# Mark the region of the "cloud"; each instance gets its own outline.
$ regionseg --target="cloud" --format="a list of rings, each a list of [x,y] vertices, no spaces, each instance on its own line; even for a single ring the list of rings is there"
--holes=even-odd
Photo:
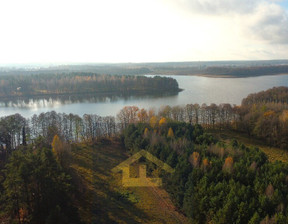
[[[254,38],[259,38],[273,44],[288,44],[288,17],[287,13],[283,8],[276,4],[270,3],[265,3],[258,6],[253,14],[249,16],[248,21],[251,24],[247,24],[247,27]]]
[[[252,12],[256,5],[258,4],[259,0],[252,0],[254,1],[248,0],[181,0],[177,1],[173,0],[170,0],[170,4],[174,7],[178,7],[188,11],[195,13],[193,14],[216,15],[224,15],[222,14],[228,15],[241,13],[242,14],[246,14]]]
[[[188,13],[193,16],[210,17],[210,20],[214,20],[218,18],[222,18],[231,22],[247,39],[251,38],[255,40],[264,41],[271,44],[288,44],[288,18],[287,11],[279,3],[282,1],[268,0],[193,0],[182,0],[178,1],[170,0],[170,5]]]

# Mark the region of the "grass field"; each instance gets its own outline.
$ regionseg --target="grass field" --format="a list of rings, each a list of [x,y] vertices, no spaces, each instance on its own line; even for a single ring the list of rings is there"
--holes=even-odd
[[[268,157],[269,161],[273,162],[277,160],[285,162],[288,162],[288,151],[283,149],[272,147],[267,146],[264,142],[244,134],[238,132],[228,131],[214,131],[210,133],[221,139],[225,141],[228,141],[232,139],[235,139],[240,142],[246,145],[247,146],[253,146],[257,147],[265,153]]]
[[[121,184],[122,173],[112,174],[111,169],[129,157],[128,155],[118,140],[106,140],[91,144],[82,144],[74,145],[72,151],[72,161],[71,168],[72,176],[77,185],[79,192],[76,201],[81,219],[86,223],[147,223],[151,224],[162,223],[188,223],[186,218],[181,214],[177,212],[166,191],[160,188],[144,187],[124,188]]]

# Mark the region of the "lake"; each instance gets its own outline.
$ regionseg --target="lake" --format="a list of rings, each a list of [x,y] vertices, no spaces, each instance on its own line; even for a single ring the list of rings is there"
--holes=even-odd
[[[209,104],[213,103],[220,104],[220,103],[241,104],[241,100],[247,96],[248,94],[257,92],[271,88],[275,86],[288,86],[288,75],[279,75],[275,76],[267,76],[243,78],[215,78],[195,76],[168,76],[176,79],[183,91],[175,95],[148,95],[123,97],[119,96],[103,97],[94,97],[87,99],[76,100],[42,99],[13,102],[7,103],[9,104],[0,103],[0,117],[18,113],[27,118],[33,116],[31,115],[54,110],[60,113],[73,113],[81,116],[84,114],[97,114],[103,116],[111,115],[114,116],[125,106],[132,106],[134,105],[145,109],[153,108],[157,109],[163,105],[168,105],[172,106],[179,105],[185,105],[189,103]]]

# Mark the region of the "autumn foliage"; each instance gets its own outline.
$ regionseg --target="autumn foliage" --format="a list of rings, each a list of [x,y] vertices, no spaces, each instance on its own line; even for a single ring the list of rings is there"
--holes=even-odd
[[[167,119],[163,117],[162,117],[159,122],[159,125],[160,127],[166,124],[167,123]]]
[[[158,120],[156,116],[152,116],[150,119],[150,126],[154,129],[156,126],[158,122],[156,121]]]
[[[204,159],[203,159],[202,163],[202,167],[204,171],[208,171],[207,170],[210,164],[208,159],[206,158]]]
[[[57,161],[58,162],[64,167],[65,167],[67,162],[68,162],[70,155],[70,145],[65,143],[66,142],[62,142],[58,135],[55,135],[51,144],[52,146],[52,151]]]
[[[280,121],[283,122],[283,123],[288,121],[288,110],[284,110],[280,116],[279,117]]]
[[[190,155],[189,160],[189,161],[193,166],[195,168],[199,168],[200,160],[200,154],[198,152],[194,152]]]
[[[224,165],[223,166],[223,171],[225,171],[231,173],[233,170],[233,166],[234,162],[232,156],[231,158],[230,156],[226,158],[225,161]]]
[[[52,151],[54,155],[55,155],[57,159],[59,159],[63,145],[59,137],[57,136],[59,135],[55,135],[54,137],[51,146],[52,144]]]
[[[139,112],[138,110],[137,116],[140,123],[144,123],[148,121],[148,114],[146,110],[142,108]]]
[[[172,128],[170,127],[168,131],[167,137],[170,138],[174,138],[174,133]]]

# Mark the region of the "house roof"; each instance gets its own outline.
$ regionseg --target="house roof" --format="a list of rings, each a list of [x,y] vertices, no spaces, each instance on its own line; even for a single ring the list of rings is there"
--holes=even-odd
[[[145,150],[141,150],[130,157],[126,160],[121,163],[117,166],[112,169],[111,171],[114,173],[120,172],[121,171],[126,167],[138,160],[142,157],[144,157],[155,164],[159,167],[166,171],[170,173],[174,173],[174,169],[167,164],[157,158],[147,151]]]

